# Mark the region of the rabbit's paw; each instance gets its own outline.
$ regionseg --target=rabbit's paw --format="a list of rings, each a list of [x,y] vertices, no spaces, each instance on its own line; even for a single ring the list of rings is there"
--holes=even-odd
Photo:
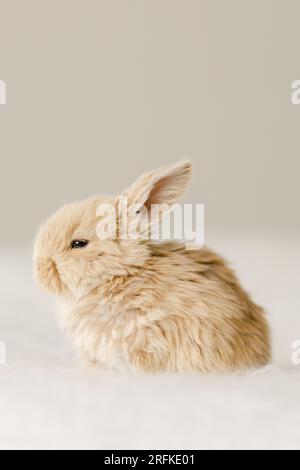
[[[137,370],[149,373],[154,373],[163,370],[163,363],[160,357],[154,352],[148,352],[144,350],[136,350],[130,353],[129,358],[131,365]]]

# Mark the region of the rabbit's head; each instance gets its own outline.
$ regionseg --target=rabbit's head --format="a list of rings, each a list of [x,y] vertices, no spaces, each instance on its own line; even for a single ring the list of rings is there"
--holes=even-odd
[[[149,230],[173,204],[177,202],[183,194],[190,180],[192,170],[190,162],[181,162],[170,168],[162,169],[144,174],[137,180],[135,184],[125,191],[117,198],[96,196],[81,202],[66,205],[50,218],[40,229],[35,243],[34,256],[34,269],[37,280],[40,285],[50,291],[59,294],[71,294],[77,297],[84,295],[96,288],[108,277],[125,276],[137,269],[141,268],[151,254],[151,243],[149,243]],[[160,210],[155,212],[156,217],[150,217],[150,209],[154,206]]]

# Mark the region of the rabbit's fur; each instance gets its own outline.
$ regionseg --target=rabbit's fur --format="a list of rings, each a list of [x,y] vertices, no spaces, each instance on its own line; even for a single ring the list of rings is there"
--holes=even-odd
[[[34,265],[38,284],[61,297],[60,320],[72,337],[81,355],[93,364],[101,366],[128,367],[134,370],[149,372],[168,371],[184,371],[219,372],[232,371],[266,364],[270,357],[269,329],[262,309],[253,303],[241,287],[234,274],[219,256],[205,248],[198,250],[187,250],[184,245],[171,242],[158,244],[148,240],[98,239],[96,228],[100,218],[98,208],[101,203],[119,204],[115,198],[102,198],[97,196],[82,202],[65,206],[40,229],[35,245]],[[128,217],[137,217],[136,204],[143,204],[148,208],[153,204],[162,203],[173,204],[182,196],[191,178],[191,165],[188,161],[168,169],[147,173],[123,194],[128,198]],[[75,239],[89,240],[89,244],[82,249],[70,250],[70,243]]]

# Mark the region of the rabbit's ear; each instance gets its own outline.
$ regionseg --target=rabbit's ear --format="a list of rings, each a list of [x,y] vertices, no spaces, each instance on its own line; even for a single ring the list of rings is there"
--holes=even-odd
[[[156,171],[145,173],[127,190],[123,194],[127,199],[128,208],[129,208],[134,206],[136,211],[139,207],[146,207],[149,211],[152,205],[159,205],[163,204],[171,206],[180,200],[184,193],[191,179],[192,171],[192,165],[190,161],[181,161],[171,167],[160,169]]]

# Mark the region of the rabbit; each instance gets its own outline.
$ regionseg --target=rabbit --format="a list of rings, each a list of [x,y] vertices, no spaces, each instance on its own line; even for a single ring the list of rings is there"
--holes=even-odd
[[[238,279],[222,258],[207,248],[191,250],[182,243],[172,241],[158,242],[146,237],[120,237],[117,230],[115,236],[99,237],[97,227],[105,217],[98,207],[118,207],[120,198],[95,196],[83,201],[65,205],[40,228],[34,247],[34,272],[39,285],[60,298],[58,314],[61,325],[72,339],[80,357],[93,366],[145,373],[170,372],[226,373],[262,366],[268,363],[270,356],[270,336],[268,324],[263,310],[252,301],[240,285]],[[189,184],[192,173],[192,163],[184,160],[173,166],[145,173],[130,187],[121,194],[128,204],[126,211],[129,221],[140,221],[145,215],[142,208],[148,210],[155,204],[161,204],[163,208],[172,206],[180,200]],[[159,216],[164,216],[164,208]]]

